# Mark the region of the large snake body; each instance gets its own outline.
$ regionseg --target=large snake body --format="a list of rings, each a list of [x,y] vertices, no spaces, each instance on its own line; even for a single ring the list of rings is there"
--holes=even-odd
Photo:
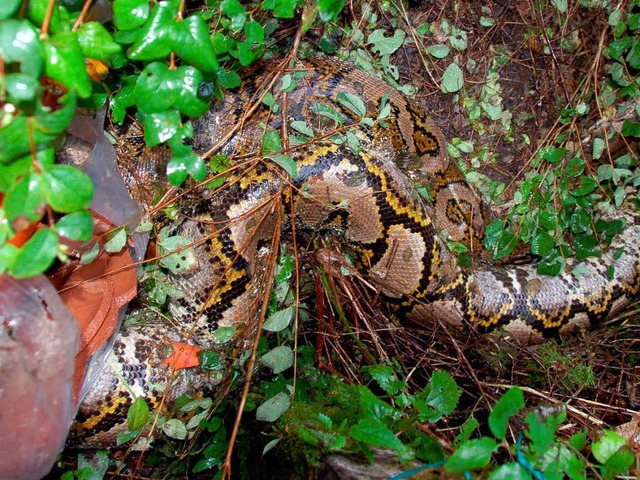
[[[318,58],[300,63],[290,70],[298,86],[284,94],[281,82],[269,71],[248,78],[241,90],[230,94],[194,125],[194,150],[209,156],[216,146],[233,160],[224,185],[215,190],[203,185],[185,189],[178,200],[180,217],[173,225],[173,233],[188,237],[193,243],[198,266],[172,276],[172,284],[184,292],[184,297],[170,301],[173,320],[159,318],[148,323],[128,322],[120,332],[101,378],[85,398],[74,429],[79,436],[94,437],[94,443],[109,443],[133,396],[141,396],[157,407],[165,382],[173,382],[172,397],[202,384],[220,381],[220,373],[187,368],[171,379],[171,368],[162,362],[172,351],[172,341],[188,342],[205,349],[230,350],[229,346],[216,344],[215,335],[220,327],[234,327],[238,341],[231,349],[244,349],[255,332],[267,286],[272,257],[283,228],[328,236],[353,258],[355,266],[395,309],[399,318],[422,324],[439,320],[489,331],[497,325],[526,340],[568,332],[580,325],[592,325],[628,304],[639,289],[640,257],[638,215],[630,209],[610,214],[627,222],[624,232],[614,238],[608,253],[583,261],[579,276],[571,272],[577,262],[568,259],[565,272],[554,278],[537,275],[535,265],[485,266],[479,260],[473,269],[462,269],[446,246],[447,239],[463,243],[477,251],[489,213],[447,155],[443,135],[420,107],[386,84],[347,64]],[[285,153],[295,160],[298,175],[291,179],[270,160],[261,155],[263,135],[268,128],[283,134]],[[377,121],[365,121],[345,104],[345,93],[355,95],[365,101],[366,116],[375,120],[382,108],[390,114]],[[301,145],[291,146],[292,121],[305,121],[313,131]],[[433,201],[428,203],[414,191],[415,179],[428,183]],[[335,133],[355,132],[360,147],[336,142]],[[267,90],[272,93],[278,108],[269,108],[260,102]],[[326,109],[335,111],[344,118],[337,124]]]

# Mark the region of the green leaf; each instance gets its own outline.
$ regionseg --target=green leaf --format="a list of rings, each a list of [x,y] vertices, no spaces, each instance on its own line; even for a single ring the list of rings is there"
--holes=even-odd
[[[228,89],[232,89],[238,87],[241,83],[241,78],[236,72],[223,69],[217,71],[218,84],[222,87]]]
[[[37,220],[42,217],[44,211],[45,199],[43,191],[43,186],[42,175],[29,172],[15,183],[13,187],[8,191],[4,200],[4,207],[6,218],[11,222],[20,216],[30,222]]]
[[[315,114],[328,118],[336,122],[336,124],[342,124],[346,121],[343,115],[334,109],[324,104],[318,103],[311,103],[310,108],[311,112]]]
[[[581,176],[580,179],[580,187],[579,187],[570,192],[575,197],[583,196],[592,192],[597,186],[597,181],[589,176]]]
[[[571,215],[569,224],[571,229],[572,233],[576,234],[583,233],[590,229],[593,218],[593,216],[583,208],[578,208]]]
[[[435,422],[444,416],[453,412],[458,403],[460,395],[460,390],[451,376],[448,372],[440,371],[435,371],[424,390],[415,396],[414,405],[420,414],[420,419],[430,422]]]
[[[17,278],[27,278],[35,276],[44,272],[50,267],[56,258],[58,249],[58,236],[55,232],[48,228],[44,228],[39,230],[24,244],[15,258],[13,263],[9,269],[9,274]]]
[[[170,44],[174,52],[180,57],[195,67],[206,72],[212,72],[219,69],[219,65],[216,54],[209,36],[209,27],[199,15],[192,15],[182,21],[175,24],[174,28],[170,30]]]
[[[2,28],[0,28],[0,56],[2,56],[6,71],[10,71],[7,66],[14,63],[19,64],[21,73],[27,74],[34,78],[39,78],[43,67],[43,60],[41,52],[41,44],[39,38],[39,34],[29,21],[23,20],[10,19],[2,21]]]
[[[149,418],[149,408],[146,402],[143,398],[137,397],[129,408],[127,415],[127,426],[130,432],[139,431],[146,425]]]
[[[62,32],[51,37],[43,43],[45,58],[46,58],[45,69],[45,75],[65,86],[68,90],[77,92],[78,96],[82,98],[88,98],[91,94],[92,89],[90,80],[86,71],[84,57],[78,39],[77,32]]]
[[[558,147],[554,147],[552,148],[548,148],[543,151],[543,158],[550,163],[554,164],[558,163],[563,159],[567,152],[567,149]]]
[[[584,170],[586,163],[581,157],[577,156],[568,162],[565,168],[565,173],[570,177],[576,177],[580,175]],[[594,151],[596,147],[596,143],[594,139]]]
[[[487,480],[531,480],[531,474],[524,467],[517,463],[511,462],[500,466],[490,474],[487,478]]]
[[[505,438],[509,419],[524,407],[524,397],[522,391],[519,387],[512,387],[501,397],[494,407],[489,416],[488,422],[490,430],[496,439],[501,440]]]
[[[173,438],[178,440],[182,440],[186,439],[187,435],[187,429],[184,423],[180,419],[174,418],[166,421],[162,426],[163,431],[168,437]]]
[[[262,356],[260,362],[271,370],[274,374],[278,374],[286,370],[292,366],[294,362],[294,354],[292,349],[289,346],[283,345],[274,348]]]
[[[263,155],[272,154],[270,153],[278,152],[282,150],[282,141],[280,135],[277,131],[272,129],[265,130],[262,140],[262,144],[261,151]]]
[[[87,209],[89,206],[93,197],[94,191],[93,185],[89,176],[85,173],[72,166],[68,165],[54,164],[43,170],[43,186],[45,197],[50,206],[55,210],[59,212],[66,213]]]
[[[135,29],[143,25],[146,21],[149,15],[150,7],[150,2],[147,0],[114,0],[112,5],[113,21],[116,27],[120,30],[130,30]]]
[[[542,256],[546,256],[550,254],[555,244],[555,240],[550,234],[545,231],[540,231],[531,241],[531,253],[535,255]]]
[[[181,121],[179,112],[172,110],[161,112],[151,113],[144,116],[143,122],[145,141],[148,147],[152,147],[156,146],[172,138],[178,131]]]
[[[463,72],[457,64],[451,63],[446,69],[442,77],[442,82],[441,89],[443,93],[454,93],[463,88],[464,82]]]
[[[267,10],[272,10],[274,17],[279,18],[293,18],[296,6],[297,6],[298,0],[265,0],[263,3],[261,8]]]
[[[367,44],[372,45],[372,50],[382,56],[392,54],[403,45],[406,35],[404,31],[400,30],[395,30],[392,37],[384,37],[385,30],[381,29],[376,29],[367,37]]]
[[[175,102],[181,94],[181,86],[175,71],[169,69],[166,64],[159,62],[153,62],[146,66],[139,76],[133,91],[134,97],[139,110],[146,113],[163,112],[173,106]]]
[[[289,394],[282,392],[280,392],[259,406],[256,411],[256,418],[261,421],[274,422],[288,410],[291,404],[291,398]]]
[[[349,429],[349,434],[353,439],[369,445],[373,445],[396,450],[400,450],[406,448],[390,429],[380,420],[373,418],[361,418],[358,423]]]
[[[624,37],[620,39],[613,42],[609,45],[609,53],[611,57],[615,60],[620,60],[622,56],[629,48],[633,43],[633,37]]]
[[[129,50],[128,55],[131,60],[150,61],[162,59],[168,56],[172,50],[170,42],[170,36],[175,25],[175,19],[178,12],[177,5],[173,2],[161,1],[155,5],[150,16],[144,24],[135,42]]]
[[[98,256],[100,252],[100,247],[98,242],[95,242],[92,247],[81,255],[80,263],[84,265],[88,264],[94,261]]]
[[[294,159],[288,155],[282,154],[273,154],[264,157],[269,159],[275,163],[280,167],[293,179],[297,178],[298,173],[297,170],[297,165]]]
[[[442,59],[449,55],[450,51],[449,46],[442,44],[435,45],[431,45],[427,47],[427,52],[435,58]]]
[[[491,458],[491,454],[496,450],[498,446],[495,441],[487,437],[482,437],[484,438],[471,440],[462,445],[459,449],[455,451],[447,461],[444,467],[447,472],[452,473],[462,473],[470,470],[481,469],[487,466]]]
[[[78,29],[78,41],[85,57],[101,60],[107,62],[111,56],[122,51],[121,46],[114,41],[111,35],[101,23],[97,22],[85,22]]]
[[[109,240],[105,243],[104,248],[107,253],[115,253],[119,252],[123,249],[126,244],[127,236],[126,230],[123,226],[111,232],[108,236]]]
[[[629,136],[640,137],[640,122],[637,122],[629,120],[624,120],[622,127],[621,132],[623,136]]]
[[[93,231],[93,221],[91,215],[88,211],[84,211],[80,212],[76,212],[65,215],[56,223],[56,229],[61,237],[67,238],[71,240],[86,241],[90,239]]]
[[[160,249],[160,264],[169,269],[172,273],[177,274],[191,271],[199,264],[192,247],[193,240],[184,236],[175,235],[164,238],[158,242]]]
[[[9,101],[16,103],[33,101],[40,94],[41,86],[37,78],[21,73],[14,73],[12,74],[7,74],[4,78],[4,87]]]
[[[263,328],[264,331],[278,332],[283,330],[290,325],[294,315],[295,311],[295,307],[293,305],[281,310],[276,312],[269,316],[264,323]]]
[[[11,17],[21,4],[21,0],[5,0],[2,2],[0,2],[0,19],[3,20]]]
[[[332,22],[336,20],[340,13],[343,9],[345,5],[345,0],[318,0],[318,12],[321,20],[325,22]]]
[[[247,13],[241,3],[237,0],[222,0],[224,1],[220,4],[220,8],[224,13],[231,21],[230,28],[235,31],[242,29],[245,24],[247,17]]]
[[[219,327],[213,332],[212,337],[215,343],[222,344],[229,342],[233,339],[237,330],[236,327],[231,326],[227,327],[222,326]]]
[[[340,92],[337,96],[338,102],[348,109],[352,111],[357,116],[361,118],[365,116],[367,112],[365,104],[363,100],[357,96],[353,94],[344,92]]]
[[[615,431],[604,429],[600,438],[591,445],[592,452],[597,461],[604,465],[610,458],[624,446],[626,445],[625,439],[615,432]]]

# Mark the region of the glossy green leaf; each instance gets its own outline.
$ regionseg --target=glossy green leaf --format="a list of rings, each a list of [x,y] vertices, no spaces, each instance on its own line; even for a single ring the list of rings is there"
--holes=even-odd
[[[584,209],[578,207],[572,214],[569,222],[572,233],[577,234],[586,232],[591,226],[593,216],[588,212]]]
[[[174,27],[169,34],[170,44],[174,52],[180,57],[188,62],[192,65],[206,72],[212,72],[219,69],[219,64],[213,46],[209,37],[209,28],[201,17],[197,15],[193,15],[188,17],[181,22],[176,23]]]
[[[444,467],[447,472],[452,473],[461,473],[472,470],[481,469],[487,466],[491,458],[492,453],[496,450],[498,446],[495,441],[484,436],[483,438],[470,440],[462,445],[459,449],[455,451],[447,461]]]
[[[29,222],[39,219],[44,214],[45,199],[43,189],[43,179],[41,174],[30,172],[23,177],[19,179],[7,193],[4,199],[4,208],[7,219],[11,222],[18,217],[26,219]]]
[[[167,65],[161,62],[152,62],[142,71],[135,85],[133,92],[136,104],[141,112],[148,113],[164,112],[172,107],[181,94],[182,85],[175,70],[170,70]]]
[[[171,53],[171,35],[177,21],[175,21],[178,11],[178,6],[175,2],[160,1],[155,6],[140,32],[137,39],[129,50],[128,55],[130,59],[141,61],[150,61],[163,59]]]
[[[598,256],[602,253],[598,247],[598,239],[593,235],[576,235],[573,242],[573,246],[576,252],[576,258],[580,260],[590,257]]]
[[[96,59],[107,62],[112,55],[121,52],[121,46],[113,40],[112,36],[102,24],[98,22],[85,22],[78,29],[78,39],[83,55],[88,58]]]
[[[149,16],[150,6],[150,2],[147,0],[114,0],[112,5],[113,17],[113,21],[116,27],[120,30],[128,30],[135,29],[143,25]]]
[[[56,223],[56,229],[61,237],[67,238],[71,240],[86,241],[90,239],[93,229],[93,221],[91,215],[88,211],[84,211],[80,212],[76,212],[65,215]]]
[[[231,21],[230,28],[235,31],[242,29],[245,24],[247,17],[246,11],[242,5],[238,0],[223,0],[220,6],[221,9],[224,13]]]
[[[91,93],[91,83],[86,71],[84,57],[78,39],[77,32],[62,32],[50,38],[43,43],[46,61],[45,66],[45,75],[65,86],[68,90],[76,92],[82,98],[87,98]]]
[[[297,4],[298,4],[299,0],[265,0],[262,4],[261,8],[267,10],[272,10],[274,17],[279,18],[293,18]]]
[[[21,0],[3,0],[0,4],[0,20],[8,19],[18,8],[22,2]]]
[[[563,159],[567,152],[566,148],[553,147],[555,148],[550,148],[546,149],[543,153],[543,158],[550,163],[555,164],[559,162]]]
[[[156,146],[168,140],[176,134],[179,130],[181,121],[179,112],[173,110],[147,114],[143,120],[145,142],[150,147]]]
[[[167,165],[167,176],[172,185],[179,186],[187,179],[188,175],[187,167],[181,158],[172,157]]]
[[[565,168],[565,172],[567,176],[572,177],[576,177],[580,175],[584,170],[586,163],[581,157],[577,156],[568,162]],[[594,146],[595,148],[595,141]]]
[[[555,244],[554,238],[546,231],[540,231],[531,241],[531,253],[535,255],[541,256],[545,256],[549,254],[552,250]]]
[[[209,108],[209,102],[199,97],[199,86],[204,80],[203,74],[197,68],[189,66],[182,66],[177,69],[175,77],[180,85],[180,94],[174,102],[176,108],[183,114],[189,117],[195,117],[203,115]]]
[[[321,20],[325,22],[331,22],[335,21],[343,9],[345,5],[345,0],[318,0],[317,6],[319,15]]]
[[[386,38],[384,29],[376,29],[367,37],[367,44],[372,45],[372,50],[382,56],[392,54],[402,46],[406,37],[406,33],[401,30],[395,30],[393,35]]]
[[[597,186],[597,181],[589,176],[581,176],[580,179],[580,186],[571,191],[572,195],[577,197],[586,195],[592,192]]]
[[[29,0],[26,5],[27,7],[27,16],[38,26],[42,26],[46,17],[48,16],[48,12],[50,0]],[[52,34],[56,34],[69,27],[61,22],[61,9],[54,5],[49,20],[48,32]]]
[[[68,165],[55,164],[46,168],[43,173],[43,188],[47,201],[52,208],[58,212],[67,213],[85,209],[88,208],[93,197],[94,189],[90,177],[85,173],[72,166]]]
[[[41,85],[37,78],[21,73],[13,73],[0,78],[0,84],[1,86],[4,79],[4,87],[8,100],[13,103],[28,102],[34,100],[41,92]]]
[[[524,407],[524,397],[522,391],[519,387],[512,387],[501,397],[494,407],[489,416],[488,422],[490,430],[496,439],[503,440],[506,434],[509,419]]]
[[[238,87],[241,83],[241,78],[236,72],[220,69],[217,73],[218,81],[219,85],[224,88],[230,89]]]
[[[260,360],[261,364],[267,367],[275,374],[279,374],[293,366],[294,360],[294,354],[292,348],[286,345],[282,345],[272,349],[263,355]]]
[[[11,275],[17,278],[27,278],[35,276],[44,272],[51,266],[56,258],[59,244],[58,235],[49,228],[44,228],[37,231],[22,247],[17,255],[8,271]]]
[[[274,422],[284,414],[289,408],[291,404],[291,398],[289,394],[282,392],[280,392],[259,406],[256,411],[256,418],[261,421]]]
[[[149,408],[146,402],[143,398],[137,397],[129,408],[127,415],[127,426],[130,431],[140,431],[146,424],[149,418]]]
[[[19,63],[20,67],[20,72],[27,74],[35,78],[39,78],[43,67],[43,61],[41,53],[41,45],[38,32],[28,21],[24,20],[9,19],[3,21],[0,30],[0,56],[2,56],[6,70],[8,64]]]

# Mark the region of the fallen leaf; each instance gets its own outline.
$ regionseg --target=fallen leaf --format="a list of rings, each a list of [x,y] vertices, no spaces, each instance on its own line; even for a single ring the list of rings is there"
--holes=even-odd
[[[200,365],[200,362],[198,358],[198,353],[201,349],[201,348],[184,343],[178,342],[171,342],[173,347],[174,351],[170,356],[164,359],[162,363],[170,366],[174,370],[190,368]]]

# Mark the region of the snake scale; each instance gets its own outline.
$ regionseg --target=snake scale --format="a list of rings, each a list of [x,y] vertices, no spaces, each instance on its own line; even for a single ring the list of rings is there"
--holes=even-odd
[[[190,238],[198,264],[171,276],[171,283],[185,295],[170,300],[171,319],[160,315],[150,321],[128,320],[120,330],[101,376],[83,400],[72,432],[85,445],[112,444],[134,396],[145,398],[151,407],[159,407],[164,389],[171,382],[171,398],[202,385],[214,385],[221,380],[221,373],[196,367],[173,372],[163,360],[171,354],[173,342],[185,342],[232,357],[247,348],[254,335],[268,281],[269,263],[281,232],[295,224],[295,231],[326,237],[343,252],[348,252],[360,274],[374,285],[400,318],[416,324],[440,321],[487,331],[499,326],[525,341],[569,332],[581,326],[590,326],[626,306],[639,289],[640,256],[638,216],[632,208],[609,214],[627,221],[624,231],[614,238],[609,253],[583,261],[580,276],[571,272],[577,262],[569,260],[565,272],[556,277],[540,277],[534,265],[486,265],[478,260],[472,269],[462,269],[446,246],[446,240],[459,241],[475,251],[482,243],[484,225],[491,214],[447,156],[444,138],[422,107],[388,85],[349,64],[324,58],[301,61],[282,72],[265,68],[247,75],[242,87],[225,98],[194,123],[193,149],[202,156],[223,153],[232,160],[223,186],[192,185],[180,191],[175,202],[179,214],[172,224],[172,233]],[[295,160],[298,175],[290,179],[276,164],[261,154],[262,140],[266,130],[279,131],[287,141],[293,139],[293,121],[304,122],[312,131],[284,152]],[[368,117],[375,119],[381,110],[388,112],[383,121],[365,122],[345,105],[345,93],[363,99]],[[137,154],[137,162],[156,170],[164,155],[154,150]],[[221,326],[235,328],[234,340],[225,344],[214,340]],[[355,132],[360,149],[336,141],[336,133]],[[413,189],[416,180],[427,184],[433,201],[427,202]],[[273,95],[275,107],[261,101],[267,91]],[[341,124],[336,122],[331,110],[343,117]],[[121,139],[121,149],[127,148],[127,137]]]

